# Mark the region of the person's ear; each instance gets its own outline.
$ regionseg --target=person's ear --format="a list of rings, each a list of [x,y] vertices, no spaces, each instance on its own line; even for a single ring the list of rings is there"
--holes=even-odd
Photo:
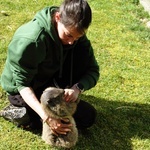
[[[55,16],[55,20],[56,22],[60,21],[60,13],[58,12],[56,12]]]

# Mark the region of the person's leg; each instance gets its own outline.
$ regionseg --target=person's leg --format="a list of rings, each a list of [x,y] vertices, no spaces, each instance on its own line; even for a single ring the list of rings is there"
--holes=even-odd
[[[15,95],[9,95],[8,98],[9,102],[10,100],[10,105],[9,105],[2,110],[0,112],[0,116],[1,116],[5,119],[10,121],[17,125],[18,127],[22,125],[27,125],[30,121],[30,120],[26,107],[25,107],[26,105],[19,94]]]
[[[76,124],[78,129],[86,129],[92,126],[95,122],[96,117],[97,113],[96,109],[90,104],[82,100],[80,100],[79,105],[78,103],[77,109],[73,117],[74,117]]]
[[[10,100],[10,105],[5,108],[0,112],[0,116],[1,116],[5,119],[10,121],[17,125],[19,127],[27,128],[25,127],[33,128],[37,129],[42,127],[42,122],[41,124],[40,118],[25,102],[21,96],[20,94],[15,94],[17,95],[9,95],[8,98],[9,102]]]
[[[40,118],[37,113],[28,106],[23,99],[19,93],[15,95],[9,95],[8,98],[9,102],[10,100],[10,105],[5,108],[1,111],[0,112],[0,116],[7,120],[8,120],[15,123],[18,127],[23,125],[24,126],[28,125],[28,123],[30,127],[34,129],[41,129],[42,127],[42,123]],[[48,82],[47,82],[42,86],[38,88],[37,87],[35,91],[34,89],[34,92],[38,100],[40,101],[41,94],[42,94],[45,89],[46,88],[50,86],[54,86],[54,85],[50,79]]]
[[[7,120],[11,121],[12,122],[19,127],[22,125],[26,126],[29,122],[30,121],[27,111],[28,110],[24,107],[17,107],[11,104],[9,105],[2,110],[0,112],[0,116]]]

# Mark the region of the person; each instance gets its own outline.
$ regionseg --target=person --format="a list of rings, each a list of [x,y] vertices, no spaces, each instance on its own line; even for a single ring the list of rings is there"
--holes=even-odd
[[[36,13],[36,14],[32,20],[18,28],[15,33],[8,47],[8,53],[4,69],[1,75],[1,87],[7,92],[10,105],[3,109],[1,113],[1,116],[8,120],[13,122],[17,125],[25,128],[29,126],[35,129],[41,127],[43,121],[48,124],[55,134],[65,134],[70,131],[71,124],[65,119],[60,120],[49,117],[42,108],[40,102],[40,97],[45,88],[52,86],[54,86],[65,89],[64,98],[67,102],[75,101],[82,92],[90,89],[95,86],[99,78],[99,66],[96,60],[92,46],[86,35],[87,30],[91,23],[92,19],[92,14],[90,6],[86,0],[64,0],[60,6],[60,7],[53,6],[45,8]],[[73,116],[76,122],[78,129],[86,129],[90,127],[94,124],[96,116],[96,109],[89,103],[84,100],[80,100],[77,110]]]

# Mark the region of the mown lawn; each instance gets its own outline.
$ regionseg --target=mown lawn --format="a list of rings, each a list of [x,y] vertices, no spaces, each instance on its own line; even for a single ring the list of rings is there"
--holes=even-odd
[[[138,4],[138,0],[102,0],[89,0],[93,13],[93,22],[87,34],[93,45],[95,52],[95,54],[101,69],[101,76],[97,85],[92,89],[84,93],[81,98],[85,99],[95,106],[98,112],[96,124],[85,134],[79,134],[79,140],[74,150],[150,150],[150,52],[150,29],[146,28],[144,23],[140,20],[146,18],[150,20],[150,16],[145,12],[144,12],[142,7]],[[0,72],[2,72],[7,52],[7,48],[13,34],[18,27],[32,18],[36,12],[46,6],[53,5],[58,5],[62,0],[48,0],[50,1],[42,0],[32,0],[34,1],[26,0],[6,0],[0,2],[0,49]],[[31,132],[19,129],[12,124],[6,121],[2,118],[0,118],[0,150],[43,150],[54,149],[56,148],[51,148],[41,140],[41,131]],[[0,109],[7,105],[8,101],[4,92],[0,87]]]

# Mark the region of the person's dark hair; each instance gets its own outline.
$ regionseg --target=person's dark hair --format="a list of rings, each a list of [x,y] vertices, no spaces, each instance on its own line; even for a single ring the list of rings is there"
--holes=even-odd
[[[66,27],[72,27],[76,28],[79,33],[84,33],[88,28],[91,23],[92,19],[92,12],[90,7],[86,0],[64,0],[64,2],[62,4],[59,9],[60,17],[60,22]]]

